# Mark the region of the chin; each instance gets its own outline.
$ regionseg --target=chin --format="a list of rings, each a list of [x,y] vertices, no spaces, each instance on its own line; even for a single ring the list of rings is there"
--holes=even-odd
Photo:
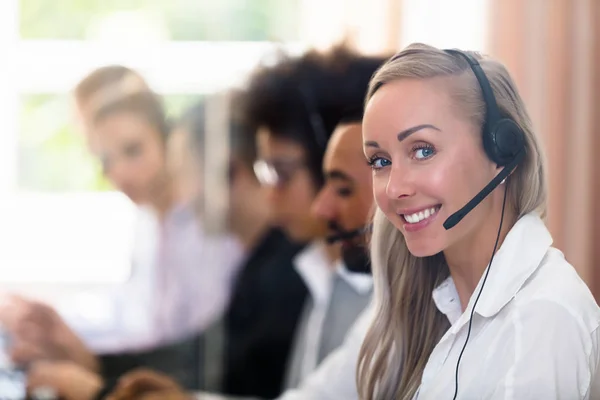
[[[144,197],[128,194],[125,195],[135,204],[139,206],[142,206],[148,203],[149,202],[144,201]]]
[[[306,234],[302,229],[298,229],[297,227],[289,226],[284,226],[280,225],[280,226],[285,232],[288,237],[291,241],[300,243],[312,241],[311,240],[315,238],[313,238]]]
[[[426,257],[433,256],[443,251],[444,247],[439,243],[433,241],[423,240],[407,240],[406,244],[409,251],[413,256],[421,258]]]

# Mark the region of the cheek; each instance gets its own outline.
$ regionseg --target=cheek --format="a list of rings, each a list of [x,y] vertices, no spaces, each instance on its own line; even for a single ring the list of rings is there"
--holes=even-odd
[[[449,202],[454,202],[455,208],[460,208],[481,190],[489,181],[493,175],[488,172],[486,160],[474,154],[471,154],[454,161],[451,169],[439,172],[439,179],[435,181],[440,187],[444,188],[444,192],[449,194],[447,196]]]
[[[298,213],[309,213],[315,198],[315,194],[313,192],[313,188],[309,185],[297,185],[294,190],[290,192],[288,198],[286,199],[288,207],[292,210]]]
[[[140,156],[140,161],[138,164],[146,168],[148,173],[154,174],[158,171],[165,170],[167,166],[166,153],[166,149],[158,144],[153,144],[145,148]]]
[[[290,213],[301,214],[310,212],[311,207],[316,195],[312,182],[309,176],[299,173],[288,185],[285,189],[279,191],[279,196],[277,196],[277,201],[279,208],[288,210]]]
[[[473,186],[478,187],[480,179],[475,176],[483,174],[481,161],[475,151],[464,151],[457,145],[456,148],[447,149],[431,162],[418,168],[414,174],[414,191],[420,202],[429,203],[439,203],[447,207],[446,212],[451,213],[464,205],[465,199],[469,199],[476,193],[470,188]]]
[[[443,204],[452,200],[453,194],[461,191],[460,182],[461,181],[460,176],[456,174],[450,166],[441,166],[437,165],[422,171],[424,172],[418,179],[419,186],[417,192],[432,200],[424,200],[429,203],[436,202]]]

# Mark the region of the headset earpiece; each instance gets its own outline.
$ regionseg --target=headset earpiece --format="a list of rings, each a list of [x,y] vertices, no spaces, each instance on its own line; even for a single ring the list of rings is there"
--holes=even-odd
[[[483,140],[484,148],[489,158],[500,167],[511,163],[524,148],[524,136],[522,131],[514,121],[505,118],[498,121],[490,127],[488,132],[483,132]]]
[[[482,133],[484,149],[489,158],[499,166],[504,166],[511,163],[524,150],[525,146],[524,135],[520,127],[511,119],[502,117],[499,109],[491,86],[478,60],[469,54],[458,50],[446,50],[447,53],[460,56],[467,61],[480,86],[486,107],[486,115]]]

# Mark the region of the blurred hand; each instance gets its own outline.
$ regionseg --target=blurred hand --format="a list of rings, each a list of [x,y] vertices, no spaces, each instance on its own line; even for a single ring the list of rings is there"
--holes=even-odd
[[[185,394],[184,390],[172,379],[165,375],[146,369],[138,369],[123,376],[119,381],[114,391],[106,398],[109,400],[126,400],[151,399],[156,398],[147,396],[161,395],[156,399],[188,399],[191,397]],[[171,397],[163,397],[167,395]]]
[[[99,371],[99,365],[96,358],[79,338],[66,324],[53,308],[43,303],[12,295],[3,298],[0,304],[0,322],[11,336],[12,341],[9,350],[12,359],[16,364],[23,365],[41,359],[71,361],[91,371]]]
[[[93,400],[96,395],[103,387],[103,383],[100,376],[74,363],[70,362],[37,361],[33,363],[28,371],[27,382],[28,394],[33,394],[37,388],[52,388],[58,397],[64,400]]]
[[[169,391],[168,389],[164,391],[158,391],[147,393],[141,394],[137,396],[127,397],[127,399],[132,400],[196,400],[196,398],[192,395],[182,391],[176,390]],[[111,396],[106,399],[109,400],[117,400]],[[125,399],[125,397],[120,397],[117,399]]]

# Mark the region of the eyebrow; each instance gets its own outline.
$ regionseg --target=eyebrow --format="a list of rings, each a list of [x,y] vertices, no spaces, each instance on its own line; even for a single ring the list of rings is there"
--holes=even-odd
[[[353,180],[350,176],[342,171],[338,170],[329,170],[331,171],[326,171],[324,175],[326,179],[337,180],[342,180],[351,183]]]
[[[429,124],[421,124],[423,125],[418,125],[411,128],[409,128],[398,133],[397,138],[400,142],[404,140],[411,135],[416,132],[425,129],[432,129],[438,131],[440,131],[440,129],[433,125]]]
[[[432,129],[438,131],[442,131],[434,125],[428,124],[422,124],[404,130],[398,133],[397,136],[398,141],[401,142],[407,138],[411,135],[421,130],[426,129]],[[378,148],[380,147],[378,143],[373,141],[367,141],[364,143],[365,147],[371,147]]]

